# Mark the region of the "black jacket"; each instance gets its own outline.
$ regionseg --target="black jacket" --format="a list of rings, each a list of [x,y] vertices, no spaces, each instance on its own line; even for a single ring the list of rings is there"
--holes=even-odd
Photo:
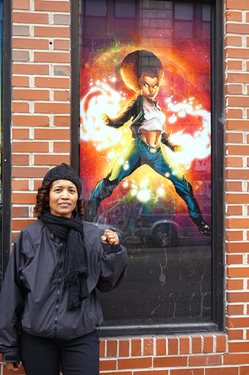
[[[110,290],[116,286],[123,276],[127,265],[127,253],[124,247],[119,246],[102,245],[100,238],[103,232],[93,224],[83,221],[84,237],[88,260],[88,274],[87,283],[89,296],[83,300],[80,310],[67,311],[68,289],[64,288],[63,275],[64,251],[59,239],[54,236],[40,220],[27,227],[19,234],[9,261],[0,296],[0,352],[4,353],[4,360],[13,362],[18,360],[18,338],[21,328],[31,334],[43,337],[69,339],[84,335],[94,330],[103,320],[101,307],[96,295],[95,287],[104,292]]]
[[[144,120],[143,98],[142,96],[138,96],[135,100],[131,102],[128,106],[119,116],[114,119],[109,118],[109,122],[108,126],[116,128],[118,128],[122,126],[128,121],[132,119],[130,126],[132,133],[133,138],[137,138],[139,134],[139,129],[142,124]],[[172,150],[174,151],[175,145],[174,145],[169,141],[168,136],[164,131],[162,134],[161,142],[167,146]],[[155,104],[160,111],[160,106],[159,108],[156,101]]]

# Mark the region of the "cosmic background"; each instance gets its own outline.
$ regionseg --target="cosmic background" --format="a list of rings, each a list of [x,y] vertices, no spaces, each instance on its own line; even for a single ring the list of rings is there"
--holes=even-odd
[[[96,0],[82,2],[81,74],[80,81],[80,174],[83,185],[83,198],[86,202],[97,183],[109,173],[115,161],[127,147],[132,140],[129,122],[119,129],[110,128],[103,123],[102,114],[106,113],[111,117],[115,117],[136,94],[126,86],[119,72],[120,63],[127,54],[138,49],[146,49],[159,56],[164,68],[164,78],[157,97],[158,102],[166,117],[165,129],[172,143],[182,145],[182,151],[178,153],[167,151],[176,169],[182,171],[193,188],[195,196],[207,221],[211,224],[211,116],[210,81],[211,59],[210,38],[211,12],[208,3],[197,4],[193,2],[163,1],[107,1]],[[171,182],[160,176],[148,166],[142,166],[120,183],[111,196],[103,201],[99,210],[98,222],[117,227],[123,232],[124,238],[133,238],[138,225],[136,220],[141,212],[148,214],[174,215],[176,221],[183,226],[187,223],[188,233],[192,231],[192,243],[183,242],[174,248],[153,251],[148,244],[127,242],[127,246],[130,257],[130,272],[117,292],[111,292],[112,304],[108,298],[102,302],[109,317],[108,324],[113,325],[134,322],[149,324],[153,322],[165,322],[206,320],[210,319],[211,303],[210,293],[211,249],[210,241],[204,243],[188,216],[185,204],[177,195]],[[140,297],[145,287],[144,278],[150,280],[151,299],[146,298],[146,304]],[[132,316],[129,316],[127,300],[120,301],[119,296],[122,291],[133,306]],[[137,291],[132,294],[130,290],[130,283],[138,283]],[[141,286],[135,277],[139,268],[141,277]],[[189,268],[191,276],[186,283],[186,273]],[[195,310],[193,303],[197,298],[199,307]],[[141,317],[141,302],[145,308]],[[179,293],[174,292],[178,287]]]

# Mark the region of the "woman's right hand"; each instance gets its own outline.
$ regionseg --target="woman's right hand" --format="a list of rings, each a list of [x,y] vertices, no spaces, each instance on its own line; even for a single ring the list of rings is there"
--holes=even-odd
[[[110,121],[110,119],[108,115],[104,113],[103,112],[102,117],[101,115],[103,122],[104,120],[105,125],[109,125]]]
[[[6,368],[10,371],[18,371],[18,370],[20,367],[21,366],[20,363],[14,362],[10,362],[6,363]]]

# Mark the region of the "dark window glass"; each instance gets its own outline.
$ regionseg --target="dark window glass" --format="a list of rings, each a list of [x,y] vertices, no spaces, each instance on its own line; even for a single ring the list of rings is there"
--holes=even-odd
[[[86,15],[89,16],[105,16],[107,7],[106,5],[106,1],[105,0],[101,1],[95,0],[88,0],[85,2],[86,10]]]
[[[135,17],[135,4],[134,0],[117,0],[115,4],[115,16],[118,17],[125,17],[123,18],[131,17]]]
[[[193,9],[194,11],[193,3],[186,3],[176,2],[175,5],[175,19],[180,20],[185,20],[192,21],[194,17],[194,14]]]

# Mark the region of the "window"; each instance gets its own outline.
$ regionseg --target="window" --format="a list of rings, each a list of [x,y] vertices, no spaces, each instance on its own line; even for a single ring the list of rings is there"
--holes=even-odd
[[[129,254],[129,265],[126,277],[118,289],[100,296],[104,310],[105,322],[102,330],[108,334],[165,331],[207,330],[220,329],[222,325],[222,235],[222,188],[217,175],[222,175],[222,157],[221,153],[222,135],[217,119],[220,109],[215,96],[222,91],[222,85],[218,82],[215,61],[219,55],[213,54],[219,40],[217,33],[222,32],[216,21],[221,11],[220,6],[213,1],[110,1],[106,1],[106,12],[101,19],[101,33],[99,29],[98,19],[91,18],[86,11],[86,2],[81,2],[80,22],[72,31],[72,40],[81,26],[81,44],[72,44],[76,52],[73,68],[75,82],[80,82],[80,92],[73,97],[72,125],[80,115],[79,152],[72,146],[72,162],[79,167],[83,185],[83,198],[87,204],[87,219],[101,226],[107,225],[118,230]],[[78,134],[72,126],[72,138],[77,141]],[[206,224],[211,227],[212,232],[209,236]]]

